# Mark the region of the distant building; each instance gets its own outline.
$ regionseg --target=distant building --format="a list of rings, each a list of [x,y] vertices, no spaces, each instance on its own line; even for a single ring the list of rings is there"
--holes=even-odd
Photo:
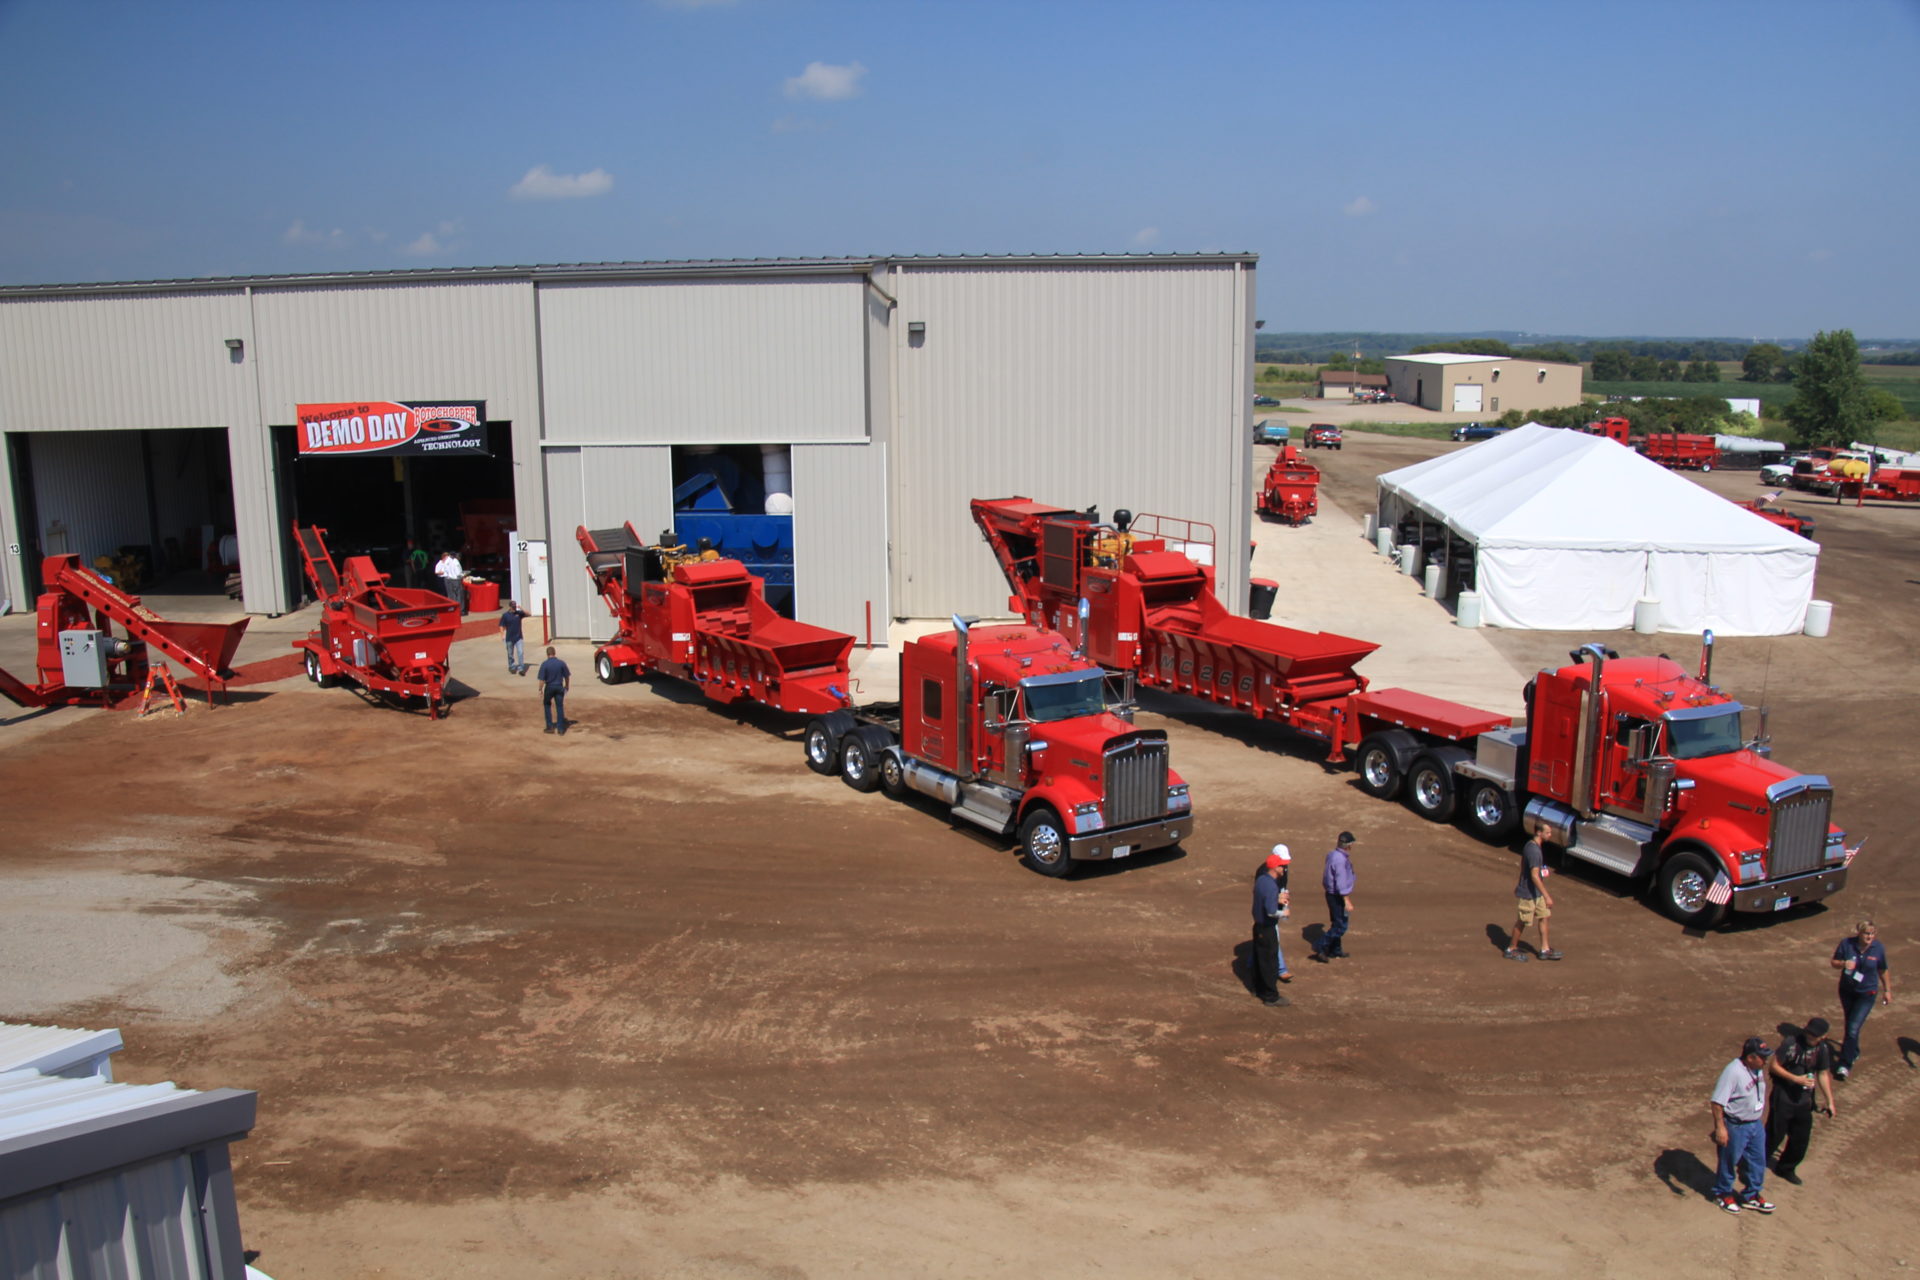
[[[1323,370],[1318,378],[1318,395],[1324,399],[1354,399],[1359,391],[1368,390],[1385,391],[1389,385],[1386,375]]]
[[[1386,378],[1394,399],[1438,412],[1484,414],[1492,417],[1513,409],[1525,412],[1575,405],[1581,403],[1582,366],[1493,356],[1446,353],[1426,353],[1385,358]]]

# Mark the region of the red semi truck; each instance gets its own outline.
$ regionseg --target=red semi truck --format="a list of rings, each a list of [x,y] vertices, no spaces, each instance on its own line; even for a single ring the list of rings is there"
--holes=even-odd
[[[1826,897],[1844,886],[1850,860],[1843,833],[1829,824],[1833,788],[1823,776],[1799,774],[1772,762],[1764,731],[1751,741],[1742,734],[1742,707],[1709,684],[1711,637],[1697,677],[1667,658],[1623,658],[1594,644],[1572,652],[1570,666],[1541,672],[1525,688],[1527,712],[1522,721],[1405,689],[1372,690],[1352,666],[1378,647],[1365,641],[1277,626],[1229,614],[1213,595],[1213,570],[1138,528],[1159,531],[1173,522],[1118,511],[1114,520],[1012,498],[974,501],[972,510],[1014,593],[1009,605],[1035,624],[1056,626],[1105,666],[1137,672],[1142,684],[1205,699],[1279,722],[1328,744],[1331,762],[1355,761],[1361,787],[1376,798],[1399,798],[1432,822],[1459,820],[1475,835],[1495,844],[1511,839],[1524,820],[1547,825],[1550,842],[1570,855],[1641,881],[1660,908],[1681,922],[1709,928],[1731,911],[1770,912]]]
[[[1193,831],[1189,787],[1170,767],[1165,732],[1133,727],[1132,678],[1111,676],[1056,635],[1027,624],[980,626],[956,617],[953,630],[905,643],[899,662],[901,702],[853,704],[848,660],[854,637],[782,617],[764,602],[762,582],[736,561],[680,546],[673,536],[646,547],[629,525],[617,530],[576,530],[590,573],[617,620],[619,635],[595,653],[595,671],[608,684],[654,670],[694,684],[717,702],[749,701],[810,717],[803,737],[806,764],[861,791],[883,790],[895,799],[916,792],[943,801],[953,817],[1018,841],[1025,863],[1046,876],[1063,876],[1076,861],[1109,860],[1176,845]]]

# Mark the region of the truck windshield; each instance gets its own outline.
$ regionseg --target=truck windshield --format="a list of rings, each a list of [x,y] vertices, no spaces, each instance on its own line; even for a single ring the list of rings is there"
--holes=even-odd
[[[1038,677],[1021,682],[1028,714],[1032,721],[1041,723],[1097,714],[1105,709],[1103,674],[1096,670]]]
[[[1676,759],[1692,759],[1733,752],[1741,749],[1744,744],[1741,729],[1741,708],[1737,703],[1671,713],[1666,717],[1669,754]]]

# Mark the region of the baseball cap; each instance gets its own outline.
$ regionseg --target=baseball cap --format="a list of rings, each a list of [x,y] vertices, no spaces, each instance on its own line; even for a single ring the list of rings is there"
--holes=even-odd
[[[1825,1036],[1831,1027],[1826,1019],[1816,1016],[1808,1020],[1803,1029],[1805,1035],[1811,1039],[1818,1039]]]
[[[1337,843],[1342,846],[1350,845],[1355,843],[1356,839],[1353,833],[1349,831],[1342,831],[1337,838]]]
[[[1265,865],[1270,868],[1288,865],[1291,860],[1290,850],[1287,845],[1281,843],[1273,846],[1269,856],[1266,860]]]
[[[1763,1057],[1770,1057],[1774,1051],[1761,1036],[1750,1036],[1745,1040],[1740,1056],[1743,1057],[1756,1054]]]

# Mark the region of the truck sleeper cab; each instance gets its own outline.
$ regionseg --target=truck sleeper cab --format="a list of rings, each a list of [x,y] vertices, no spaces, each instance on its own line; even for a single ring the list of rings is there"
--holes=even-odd
[[[1076,861],[1113,859],[1177,844],[1193,831],[1188,787],[1170,767],[1165,733],[1133,727],[1130,677],[1112,677],[1072,652],[1058,635],[1023,625],[974,627],[972,620],[956,619],[955,631],[907,643],[901,655],[901,702],[833,713],[811,721],[805,737],[806,761],[818,773],[836,772],[858,791],[881,789],[898,799],[913,791],[946,803],[952,815],[1003,836],[1016,836],[1026,864],[1046,876],[1064,875]]]
[[[1796,774],[1771,760],[1763,737],[1750,742],[1742,734],[1741,707],[1706,684],[1710,657],[1694,679],[1668,658],[1629,659],[1591,644],[1571,654],[1578,665],[1541,672],[1530,687],[1527,722],[1450,740],[1400,727],[1370,726],[1355,755],[1363,789],[1384,799],[1404,789],[1408,806],[1436,822],[1459,816],[1470,833],[1503,844],[1522,825],[1545,824],[1548,841],[1573,856],[1644,883],[1660,909],[1683,924],[1712,928],[1730,911],[1760,914],[1823,898],[1845,886],[1848,862],[1843,833],[1829,824],[1833,788],[1825,776]]]

